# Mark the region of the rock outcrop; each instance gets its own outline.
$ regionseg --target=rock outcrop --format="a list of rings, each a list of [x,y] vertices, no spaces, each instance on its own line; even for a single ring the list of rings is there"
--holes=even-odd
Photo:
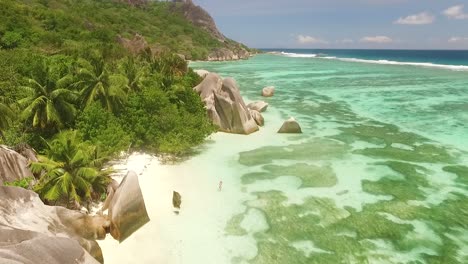
[[[301,127],[300,126],[296,120],[292,117],[291,118],[284,122],[282,126],[279,130],[278,133],[302,133]]]
[[[149,47],[147,42],[143,36],[139,34],[135,34],[133,38],[134,39],[128,39],[123,37],[119,35],[116,40],[126,49],[130,52],[135,55],[140,53]]]
[[[110,231],[113,236],[121,242],[140,227],[149,221],[139,187],[136,173],[129,173],[117,189],[111,203],[109,216],[90,216],[79,212],[56,206],[45,206],[36,193],[17,187],[0,186],[0,263],[92,263],[103,262],[102,252],[96,240],[105,238],[106,234]]]
[[[228,61],[233,60],[248,59],[251,55],[248,51],[242,48],[229,49],[227,48],[219,48],[214,50],[208,55],[207,60],[210,61]]]
[[[180,8],[185,18],[195,25],[205,30],[210,33],[210,34],[221,42],[223,42],[227,39],[225,37],[218,29],[213,18],[212,18],[210,14],[201,7],[196,5],[190,0],[173,0],[174,3],[180,3]]]
[[[140,187],[139,186],[138,177],[135,172],[130,171],[120,184],[112,198],[109,208],[110,232],[113,237],[121,242],[123,241],[145,224],[150,221],[149,217],[147,213]]]
[[[61,264],[66,263],[89,264],[98,264],[99,262],[88,253],[76,240],[65,237],[53,237],[37,232],[29,231],[0,225],[0,263],[45,264]]]
[[[174,208],[179,209],[180,209],[180,208],[182,201],[180,193],[179,193],[175,191],[173,191],[173,195],[172,202]]]
[[[214,124],[218,127],[220,131],[231,133],[244,134],[249,134],[259,130],[258,126],[252,117],[241,95],[238,87],[234,79],[230,78],[223,79],[217,74],[213,73],[209,73],[201,83],[193,89],[197,91],[205,105],[208,115]]]
[[[269,104],[263,101],[255,101],[257,102],[253,102],[247,105],[248,108],[252,110],[255,110],[261,113],[262,112],[266,111],[269,105]]]
[[[11,149],[10,149],[5,146],[0,145],[0,184],[2,186],[5,181],[10,182],[20,180],[24,178],[33,177],[32,173],[28,167],[29,162],[28,158],[27,158]]]
[[[262,96],[267,97],[271,97],[273,96],[275,91],[275,87],[271,86],[269,86],[262,89]]]
[[[264,126],[264,119],[260,112],[259,112],[255,110],[250,109],[250,112],[257,125],[262,126]]]
[[[211,51],[205,60],[212,61],[217,61],[236,60],[249,58],[251,55],[250,51],[244,46],[236,42],[225,37],[218,29],[214,20],[208,12],[201,7],[194,4],[192,0],[171,0],[175,4],[173,8],[179,12],[189,21],[194,25],[207,31],[210,35],[221,43],[222,47]]]
[[[194,72],[202,78],[205,78],[209,73],[209,71],[201,69],[199,70],[194,70]]]

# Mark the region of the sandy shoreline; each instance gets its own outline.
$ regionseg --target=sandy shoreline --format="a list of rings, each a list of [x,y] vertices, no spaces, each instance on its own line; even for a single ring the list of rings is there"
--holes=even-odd
[[[226,236],[225,231],[227,221],[235,215],[246,211],[241,202],[248,200],[248,195],[241,187],[240,178],[243,168],[237,162],[239,152],[256,148],[263,145],[279,144],[287,139],[275,133],[282,123],[278,112],[271,110],[264,114],[268,124],[258,132],[247,136],[222,133],[214,133],[201,148],[200,153],[188,160],[176,165],[164,164],[155,156],[139,153],[129,155],[128,160],[114,166],[123,173],[127,170],[134,170],[139,176],[140,185],[151,221],[122,243],[109,239],[99,242],[103,251],[106,263],[230,263],[233,257],[238,256],[253,258],[257,252],[256,243],[251,234],[244,236]],[[183,196],[180,215],[175,214],[172,207],[172,190],[178,191]],[[260,216],[253,213],[252,226],[254,232]],[[219,181],[223,181],[222,191],[218,191]]]

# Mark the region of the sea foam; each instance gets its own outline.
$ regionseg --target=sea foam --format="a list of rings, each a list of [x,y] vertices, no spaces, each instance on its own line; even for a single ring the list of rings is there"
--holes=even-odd
[[[305,54],[295,53],[281,52],[280,54],[284,56],[290,57],[301,58],[313,58],[317,57],[317,54]]]
[[[283,56],[297,58],[313,58],[334,60],[338,60],[348,62],[368,63],[372,64],[391,65],[414,66],[430,68],[434,68],[445,69],[456,71],[468,71],[468,66],[464,65],[452,65],[438,64],[426,62],[406,62],[387,60],[372,60],[368,59],[348,58],[343,58],[332,56],[320,56],[316,54],[310,54],[294,53],[283,52],[279,53]]]

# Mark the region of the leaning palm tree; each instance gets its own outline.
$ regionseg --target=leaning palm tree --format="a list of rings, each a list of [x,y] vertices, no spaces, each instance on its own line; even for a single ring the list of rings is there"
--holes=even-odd
[[[19,101],[19,105],[23,107],[22,117],[32,122],[32,127],[36,127],[41,129],[50,128],[58,128],[62,127],[68,122],[72,121],[76,115],[76,110],[73,104],[76,98],[76,93],[66,87],[69,87],[70,76],[57,74],[45,61],[39,70],[38,74],[29,80],[29,85],[23,87],[29,95]]]
[[[78,206],[84,200],[90,200],[93,193],[98,195],[102,192],[105,192],[107,186],[110,182],[109,171],[103,171],[99,169],[102,160],[97,158],[95,148],[81,141],[81,138],[77,131],[67,131],[59,133],[56,138],[47,144],[46,155],[39,157],[39,161],[31,163],[30,168],[33,173],[44,173],[35,187],[35,191],[44,199],[50,201],[64,201],[68,207],[71,202]]]
[[[122,105],[126,98],[126,94],[124,90],[128,82],[125,76],[110,73],[107,65],[102,57],[94,58],[88,60],[80,59],[79,61],[80,69],[78,75],[78,80],[75,84],[80,90],[80,96],[82,101],[82,105],[86,107],[96,100],[99,100],[104,108],[111,112],[115,111]]]
[[[7,102],[6,98],[0,96],[0,137],[3,141],[3,143],[6,143],[6,139],[4,135],[4,131],[9,128],[11,120],[14,118],[14,113]]]

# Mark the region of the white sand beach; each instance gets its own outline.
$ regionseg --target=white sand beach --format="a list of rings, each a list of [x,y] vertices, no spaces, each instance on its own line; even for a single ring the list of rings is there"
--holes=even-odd
[[[103,252],[106,263],[229,263],[233,257],[240,255],[251,258],[257,254],[255,241],[251,236],[231,237],[225,235],[226,222],[234,215],[244,212],[245,208],[241,203],[247,199],[247,194],[241,190],[240,177],[243,168],[237,162],[239,152],[257,148],[263,145],[281,144],[286,138],[275,133],[282,123],[278,113],[271,109],[265,116],[267,123],[261,131],[248,136],[219,133],[212,135],[197,155],[188,160],[176,165],[166,165],[161,163],[158,158],[147,154],[135,153],[122,163],[115,166],[119,170],[134,170],[139,176],[140,184],[151,221],[121,244],[110,238],[99,242]],[[253,212],[244,221],[243,226],[252,231],[266,228],[257,224],[265,222],[262,215]],[[172,205],[172,193],[175,189],[182,197],[180,215],[175,214]],[[223,182],[221,191],[218,190],[220,180]]]

